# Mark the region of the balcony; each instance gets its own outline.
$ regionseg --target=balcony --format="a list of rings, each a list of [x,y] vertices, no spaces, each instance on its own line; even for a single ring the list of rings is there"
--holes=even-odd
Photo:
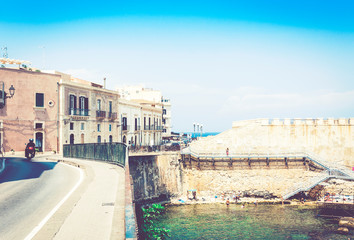
[[[117,119],[117,113],[115,112],[108,112],[108,117],[110,120],[114,120]]]
[[[130,126],[128,125],[122,125],[122,131],[129,131],[130,130]]]
[[[105,118],[106,116],[106,111],[97,110],[96,113],[96,117],[99,118]]]
[[[73,108],[69,108],[69,115],[80,116],[89,116],[89,109],[81,109]]]

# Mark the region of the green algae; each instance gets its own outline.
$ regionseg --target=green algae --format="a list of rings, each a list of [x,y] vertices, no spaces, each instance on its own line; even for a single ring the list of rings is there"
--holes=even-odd
[[[166,207],[166,212],[159,220],[159,224],[171,230],[171,239],[272,239],[291,239],[296,240],[300,239],[345,240],[354,236],[352,235],[343,236],[334,232],[339,226],[317,216],[318,210],[312,207],[296,206],[262,205],[255,206],[251,205],[247,205],[243,208],[239,205],[232,204],[228,207],[223,204],[197,204],[194,205],[170,206]]]

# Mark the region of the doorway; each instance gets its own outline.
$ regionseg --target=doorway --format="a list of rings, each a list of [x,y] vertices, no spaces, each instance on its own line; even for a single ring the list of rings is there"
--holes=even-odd
[[[38,131],[35,135],[35,145],[37,149],[39,152],[43,152],[43,133],[39,132]]]

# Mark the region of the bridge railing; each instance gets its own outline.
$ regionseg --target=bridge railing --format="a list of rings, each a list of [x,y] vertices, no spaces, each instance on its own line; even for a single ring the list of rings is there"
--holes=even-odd
[[[67,144],[63,145],[63,157],[74,158],[79,158],[83,159],[103,161],[113,163],[124,167],[127,154],[127,146],[122,143],[89,143],[87,144]]]

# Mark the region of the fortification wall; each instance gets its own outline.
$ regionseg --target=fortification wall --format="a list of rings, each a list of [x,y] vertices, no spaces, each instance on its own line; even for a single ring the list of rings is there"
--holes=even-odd
[[[299,182],[307,182],[309,179],[320,175],[320,170],[312,168],[307,165],[299,164],[291,164],[285,168],[284,164],[271,166],[270,167],[254,165],[240,168],[217,164],[215,169],[205,167],[199,168],[194,164],[190,165],[187,161],[184,165],[179,152],[172,153],[161,153],[157,155],[149,156],[129,156],[129,163],[130,173],[132,177],[134,186],[134,198],[136,203],[142,203],[160,201],[176,198],[186,198],[187,191],[191,189],[196,189],[198,198],[210,198],[225,192],[250,191],[267,191],[276,196],[280,196]]]
[[[158,155],[134,156],[129,156],[129,163],[130,173],[132,177],[134,186],[134,198],[135,202],[140,203],[151,201],[162,201],[168,198],[176,196],[182,191],[182,173],[178,158],[179,160],[179,153],[163,153]]]
[[[229,148],[229,154],[246,153],[261,153],[300,152],[312,152],[317,154],[326,160],[342,163],[348,166],[354,166],[354,118],[348,119],[259,119],[233,122],[232,128],[218,135],[206,137],[192,143],[190,147],[192,151],[202,153],[216,153],[225,154],[226,148]]]

